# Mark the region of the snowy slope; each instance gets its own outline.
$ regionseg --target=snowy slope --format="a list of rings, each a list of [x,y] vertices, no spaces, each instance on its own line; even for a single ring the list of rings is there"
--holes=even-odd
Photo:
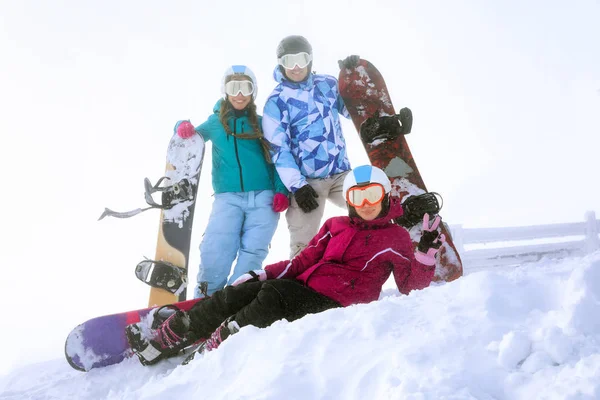
[[[385,290],[380,301],[308,316],[293,323],[281,321],[266,329],[247,327],[229,339],[217,350],[183,367],[167,363],[148,368],[131,359],[118,365],[85,373],[73,371],[63,359],[24,366],[1,378],[0,399],[341,399],[600,399],[600,252],[587,257],[535,263],[516,268],[481,271],[467,275],[455,282],[438,284],[407,296],[399,296],[395,290]]]

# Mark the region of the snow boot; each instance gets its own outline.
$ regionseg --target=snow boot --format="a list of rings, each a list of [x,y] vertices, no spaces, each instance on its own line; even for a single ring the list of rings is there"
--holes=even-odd
[[[233,316],[231,316],[222,323],[211,335],[208,339],[199,344],[197,350],[190,354],[184,361],[181,365],[186,365],[193,360],[197,353],[204,354],[205,352],[214,350],[218,348],[222,342],[232,335],[236,333],[240,330],[240,326],[237,322],[233,320]]]
[[[128,326],[126,330],[128,340],[133,351],[138,357],[143,365],[152,365],[163,359],[175,356],[181,351],[194,343],[194,339],[193,334],[189,331],[190,321],[186,312],[179,310],[176,306],[168,305],[160,308],[155,312],[152,327],[152,333],[150,338],[146,338],[142,337],[141,329],[135,324]]]
[[[204,343],[203,348],[206,351],[211,351],[218,348],[221,343],[233,334],[237,333],[241,329],[237,322],[233,320],[233,316],[225,320],[211,335]]]

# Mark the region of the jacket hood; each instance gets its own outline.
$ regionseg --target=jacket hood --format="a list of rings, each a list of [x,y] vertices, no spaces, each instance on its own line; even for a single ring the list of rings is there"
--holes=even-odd
[[[223,103],[224,99],[218,99],[213,108],[213,113],[218,114],[219,114]]]
[[[305,80],[301,82],[294,82],[286,78],[281,70],[280,66],[276,66],[273,75],[274,80],[278,83],[291,88],[296,89],[309,90],[313,85],[313,74],[310,72]]]

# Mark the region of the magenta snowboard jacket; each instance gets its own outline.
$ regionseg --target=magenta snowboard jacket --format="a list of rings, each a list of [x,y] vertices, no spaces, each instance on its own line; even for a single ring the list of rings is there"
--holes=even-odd
[[[406,295],[412,290],[426,288],[433,279],[435,267],[422,264],[415,260],[412,242],[408,230],[389,221],[403,214],[399,199],[392,197],[389,212],[385,217],[366,222],[358,217],[335,217],[328,219],[306,248],[291,261],[282,261],[265,267],[268,279],[297,279],[305,285],[345,306],[360,303],[367,303],[378,299],[383,285],[392,272],[399,291]]]

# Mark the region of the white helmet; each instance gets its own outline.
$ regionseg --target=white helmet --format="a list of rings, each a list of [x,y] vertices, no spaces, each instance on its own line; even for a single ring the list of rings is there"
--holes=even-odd
[[[255,101],[258,89],[256,77],[252,70],[248,67],[244,65],[231,65],[225,72],[222,78],[221,87],[221,91],[224,98],[226,99],[227,97],[225,90],[226,79],[230,76],[235,75],[244,75],[249,77],[252,82],[254,86],[254,90],[252,94],[252,97]]]
[[[344,198],[346,198],[348,190],[354,186],[372,183],[378,183],[382,185],[386,194],[391,193],[391,185],[389,177],[385,173],[385,172],[378,168],[370,165],[364,165],[356,168],[349,172],[345,178],[343,186]]]

